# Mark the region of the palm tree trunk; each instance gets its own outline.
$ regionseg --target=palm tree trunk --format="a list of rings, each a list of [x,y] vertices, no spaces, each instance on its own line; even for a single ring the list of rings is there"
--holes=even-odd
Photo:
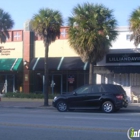
[[[90,63],[89,70],[89,84],[93,84],[93,65],[94,64]]]
[[[44,66],[44,80],[43,87],[44,101],[44,106],[48,106],[48,88],[49,76],[47,75],[49,75],[48,71],[49,73],[48,68],[48,56],[49,48],[49,44],[44,41],[45,47],[45,53]]]

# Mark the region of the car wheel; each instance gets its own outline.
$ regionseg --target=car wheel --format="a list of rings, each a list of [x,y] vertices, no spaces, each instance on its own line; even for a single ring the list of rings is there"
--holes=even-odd
[[[103,112],[108,113],[110,113],[114,111],[114,106],[112,102],[110,101],[106,101],[102,104],[102,108]]]
[[[68,108],[66,103],[63,101],[59,101],[57,104],[57,109],[58,111],[63,112],[67,111],[67,107]]]

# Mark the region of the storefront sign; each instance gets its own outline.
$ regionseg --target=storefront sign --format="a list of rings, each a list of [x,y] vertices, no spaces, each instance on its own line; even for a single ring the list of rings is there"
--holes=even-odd
[[[0,46],[0,54],[3,55],[10,55],[11,50],[12,51],[15,51],[15,48],[5,48],[2,46]]]
[[[127,53],[125,54],[107,54],[106,57],[106,63],[131,63],[134,62],[132,63],[140,62],[140,53]]]

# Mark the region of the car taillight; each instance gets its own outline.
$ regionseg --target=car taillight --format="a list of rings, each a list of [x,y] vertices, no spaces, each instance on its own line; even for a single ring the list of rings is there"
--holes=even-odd
[[[116,95],[116,98],[122,100],[123,99],[123,95]]]

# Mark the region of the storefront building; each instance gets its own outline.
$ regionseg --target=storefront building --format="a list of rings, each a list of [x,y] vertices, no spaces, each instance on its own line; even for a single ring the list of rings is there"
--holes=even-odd
[[[16,90],[20,90],[20,89],[22,86],[22,77],[23,77],[22,73],[23,69],[22,65],[23,55],[22,51],[23,49],[23,41],[22,43],[23,35],[23,31],[21,30],[17,30],[13,31],[9,31],[10,38],[6,40],[8,41],[5,43],[0,44],[0,93],[4,92],[16,92]]]
[[[9,31],[10,37],[7,42],[0,45],[0,86],[1,84],[0,90],[5,92],[14,92],[35,93],[42,93],[43,91],[44,66],[44,50],[45,50],[43,42],[38,36],[37,38],[31,30],[30,32],[30,26],[29,22],[25,22],[24,30],[15,30]],[[80,86],[88,83],[88,63],[83,63],[80,58],[69,46],[67,38],[67,31],[68,27],[61,27],[61,34],[60,39],[58,39],[53,43],[49,47],[49,93],[53,94],[56,93],[63,93],[69,91],[71,91],[76,88]]]
[[[134,45],[133,42],[130,42],[130,37],[131,33],[130,33],[128,28],[126,27],[120,27],[117,29],[119,34],[118,38],[114,43],[113,41],[113,45],[109,52],[104,58],[102,61],[98,62],[96,66],[95,67],[95,71],[94,71],[97,75],[97,83],[106,83],[122,85],[125,90],[127,94],[128,98],[129,101],[133,101],[135,97],[135,102],[139,102],[140,100],[140,50],[139,46],[137,49]]]
[[[6,43],[0,44],[0,77],[1,91],[5,84],[5,92],[14,92],[18,91],[26,93],[43,93],[44,69],[44,62],[45,50],[43,42],[40,38],[35,36],[33,32],[30,29],[29,23],[27,22],[24,27],[24,30],[17,30],[9,31],[10,37]],[[112,42],[112,47],[109,52],[102,61],[98,62],[94,68],[94,75],[96,75],[96,83],[108,83],[119,84],[123,86],[127,93],[129,101],[132,101],[131,93],[133,92],[139,95],[140,93],[140,52],[139,47],[135,48],[134,44],[129,39],[131,34],[127,27],[119,27],[115,30],[117,30],[119,34],[117,40],[114,42]],[[49,57],[48,61],[49,65],[49,94],[60,93],[71,91],[80,86],[88,83],[88,77],[89,63],[83,63],[80,58],[69,45],[67,31],[68,27],[61,27],[61,34],[60,39],[58,39],[49,46]]]
[[[68,41],[67,31],[68,27],[61,27],[61,32],[60,39],[58,39],[49,46],[49,57],[48,61],[49,69],[49,93],[54,94],[54,93],[61,94],[66,92],[71,91],[78,87],[88,83],[88,70],[89,64],[87,63],[83,63],[80,58],[74,51],[74,50],[70,48]],[[31,84],[30,88],[31,92],[42,92],[43,86],[44,65],[44,60],[45,50],[43,42],[40,38],[36,38],[35,42],[34,43],[34,57],[30,63],[30,71],[32,71],[32,75],[30,80],[36,82],[31,82]]]

